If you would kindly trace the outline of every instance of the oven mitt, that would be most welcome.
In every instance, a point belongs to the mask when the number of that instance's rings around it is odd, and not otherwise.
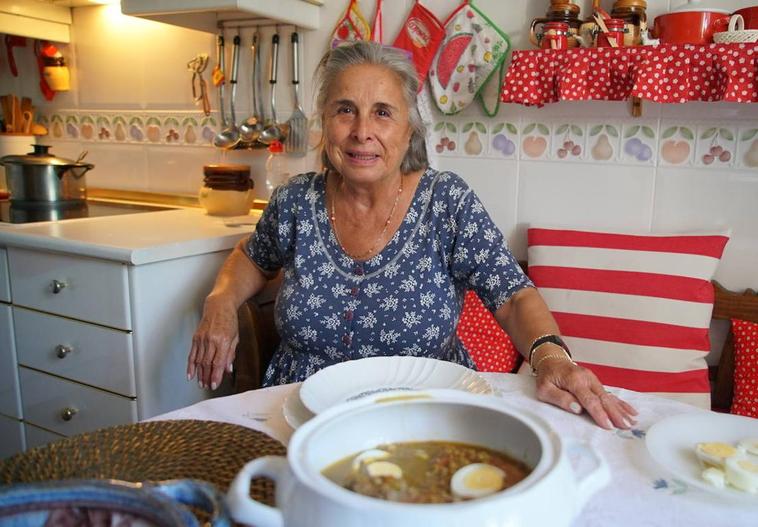
[[[502,67],[510,46],[508,36],[497,27],[477,8],[473,5],[473,1],[466,0],[450,15],[445,23],[445,37],[432,62],[429,78],[434,100],[439,110],[446,115],[456,114],[468,106],[478,94],[483,108],[487,114],[491,116],[497,113],[500,100],[491,114],[485,106],[480,93],[483,87],[496,71],[503,71]]]
[[[332,36],[331,45],[331,50],[343,44],[359,40],[370,40],[371,36],[371,28],[359,9],[358,0],[351,0],[344,15],[335,28]]]
[[[442,24],[433,13],[416,1],[393,45],[410,53],[410,57],[416,69],[419,82],[419,92],[423,87],[424,83],[433,59],[445,34],[445,30]]]

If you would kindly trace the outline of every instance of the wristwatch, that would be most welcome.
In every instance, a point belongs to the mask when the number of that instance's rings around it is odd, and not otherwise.
[[[553,334],[546,334],[537,338],[533,341],[528,354],[528,361],[531,365],[532,363],[533,354],[538,348],[547,343],[552,343],[562,348],[571,359],[572,357],[570,350],[560,336]]]

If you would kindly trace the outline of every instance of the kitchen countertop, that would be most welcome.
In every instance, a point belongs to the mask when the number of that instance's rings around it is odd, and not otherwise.
[[[249,216],[226,218],[210,216],[199,208],[183,208],[172,210],[65,220],[61,221],[21,224],[0,224],[0,246],[9,246],[56,251],[117,261],[128,264],[137,265],[231,249],[243,237],[252,231],[261,211],[255,211]]]

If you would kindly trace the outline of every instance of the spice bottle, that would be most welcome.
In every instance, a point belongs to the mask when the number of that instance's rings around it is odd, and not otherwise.
[[[568,0],[551,0],[550,6],[544,18],[535,18],[532,22],[530,28],[530,40],[532,44],[538,47],[550,49],[550,45],[546,46],[541,42],[540,33],[537,33],[537,26],[543,25],[541,34],[544,35],[547,31],[546,24],[554,22],[559,22],[567,24],[568,28],[567,41],[567,47],[578,47],[579,43],[576,38],[581,24],[579,17],[580,7]]]

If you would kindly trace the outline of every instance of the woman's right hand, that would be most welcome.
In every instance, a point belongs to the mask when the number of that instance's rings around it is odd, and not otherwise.
[[[188,381],[196,376],[199,384],[203,388],[214,390],[220,385],[225,371],[231,372],[239,337],[237,309],[234,302],[222,297],[211,295],[205,301],[202,318],[192,338],[192,344],[188,359],[187,372]]]

